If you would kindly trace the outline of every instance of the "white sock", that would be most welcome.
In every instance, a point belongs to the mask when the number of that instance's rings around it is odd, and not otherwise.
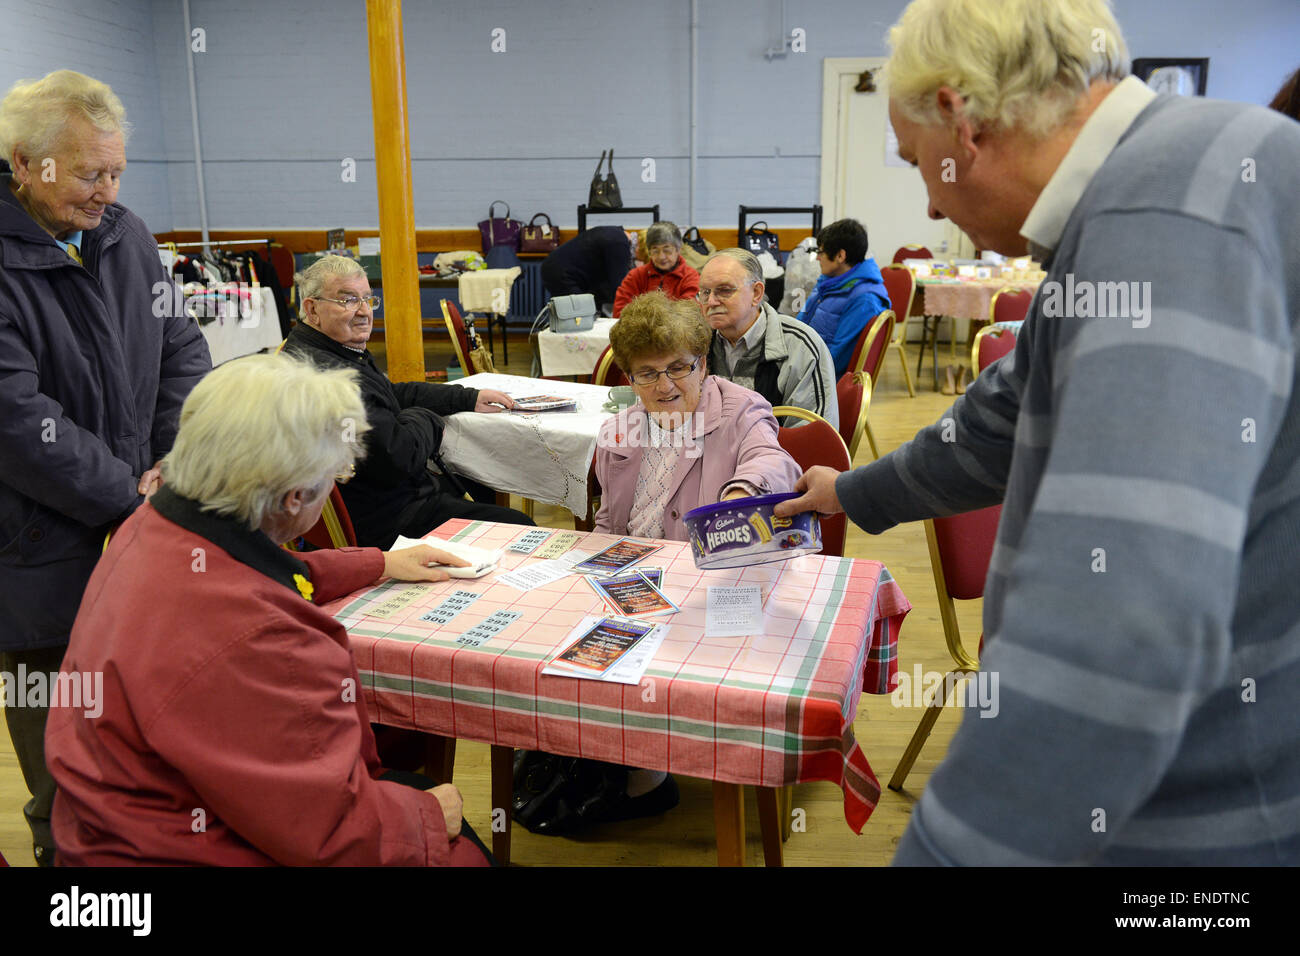
[[[642,769],[629,770],[627,785],[627,797],[635,798],[653,790],[667,779],[667,773],[663,771],[653,771]]]

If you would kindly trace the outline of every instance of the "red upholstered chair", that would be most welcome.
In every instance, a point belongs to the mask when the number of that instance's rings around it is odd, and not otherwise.
[[[631,384],[627,377],[614,361],[612,346],[607,345],[601,353],[591,377],[591,383],[594,385],[611,387],[618,386],[626,386]]]
[[[866,373],[873,385],[879,382],[888,348],[895,326],[895,313],[891,310],[886,310],[877,316],[864,329],[849,365],[848,373]],[[865,427],[866,435],[874,457],[879,458],[878,448],[869,421]]]
[[[1026,318],[1034,293],[1028,289],[1007,286],[1000,289],[993,296],[990,303],[990,322],[997,323],[1020,322]]]
[[[1016,342],[1016,333],[1011,329],[996,325],[991,325],[979,330],[972,345],[971,366],[976,377],[988,366],[1006,354],[1014,350]]]
[[[0,867],[8,867],[7,861],[5,859],[2,853],[0,853]]]
[[[886,266],[881,269],[882,277],[890,299],[892,309],[896,317],[896,324],[888,348],[897,350],[904,374],[910,397],[915,397],[915,390],[905,353],[905,346],[908,321],[912,314],[916,287],[915,276],[903,265],[895,264]]]
[[[325,549],[357,546],[356,535],[339,488],[336,483],[331,489],[330,494],[322,510],[321,517],[303,536],[310,544],[319,549]]]
[[[909,244],[899,248],[894,255],[892,262],[896,264],[900,263],[907,259],[926,259],[933,258],[933,255],[929,249],[921,245]]]
[[[451,337],[460,365],[466,376],[492,370],[480,368],[472,363],[470,356],[477,345],[477,339],[471,339],[470,333],[456,304],[443,298],[440,302],[446,326]]]
[[[792,406],[777,406],[772,412],[779,419],[790,416],[801,418],[808,423],[796,427],[778,428],[778,442],[804,471],[816,465],[826,465],[845,472],[851,468],[851,459],[847,446],[837,430],[825,419],[813,412]],[[819,518],[823,540],[822,554],[842,557],[847,530],[847,517],[841,513],[834,516]]]
[[[872,383],[870,377],[864,373],[856,373],[846,372],[837,383],[837,395],[841,437],[847,445],[851,459],[856,457],[856,453],[868,425],[868,415],[872,392]]]
[[[970,512],[926,521],[925,526],[946,644],[955,665],[929,704],[888,785],[891,790],[899,791],[945,704],[944,689],[953,685],[953,675],[978,673],[978,651],[973,655],[963,647],[955,610],[955,601],[982,598],[1001,513],[1001,505]]]

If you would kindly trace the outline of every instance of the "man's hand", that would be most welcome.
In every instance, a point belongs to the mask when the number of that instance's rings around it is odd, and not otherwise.
[[[514,409],[514,401],[505,393],[497,390],[489,389],[483,389],[479,391],[474,411],[482,413],[494,413],[506,409]]]
[[[835,481],[841,472],[826,466],[814,466],[801,476],[795,486],[795,492],[802,493],[801,497],[778,503],[773,510],[776,515],[784,517],[811,510],[824,515],[832,515],[843,511],[835,489]]]
[[[147,501],[162,486],[163,480],[160,467],[161,459],[140,477],[138,485],[138,493],[144,495]]]
[[[445,818],[447,835],[449,841],[458,837],[461,831],[462,821],[463,799],[458,789],[453,784],[441,784],[428,791],[437,799],[441,807]]]
[[[444,568],[429,565],[443,565],[457,567],[468,566],[470,562],[444,551],[425,545],[393,551],[385,552],[383,576],[403,581],[447,581],[450,576]]]

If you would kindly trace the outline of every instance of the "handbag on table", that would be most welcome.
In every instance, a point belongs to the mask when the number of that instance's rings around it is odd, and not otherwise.
[[[744,234],[745,248],[756,256],[764,252],[770,253],[779,263],[780,259],[779,237],[776,233],[768,230],[766,221],[760,221],[751,225]]]
[[[548,303],[544,312],[549,313],[549,327],[551,332],[564,334],[591,330],[594,326],[596,306],[593,294],[554,296]]]
[[[488,218],[478,223],[482,244],[482,251],[485,256],[495,246],[505,246],[515,250],[519,248],[520,235],[523,224],[517,220],[510,219],[509,205],[499,199],[490,205]],[[494,217],[493,210],[498,203],[506,207],[505,217]]]
[[[587,205],[589,209],[621,209],[623,205],[620,188],[612,169],[613,149],[603,151],[592,179]],[[602,178],[601,173],[601,165],[606,161],[606,151],[608,155],[608,174]]]
[[[519,247],[519,252],[548,253],[555,250],[561,243],[561,233],[551,222],[549,215],[538,212],[522,230]],[[538,218],[546,220],[544,225],[537,225]]]

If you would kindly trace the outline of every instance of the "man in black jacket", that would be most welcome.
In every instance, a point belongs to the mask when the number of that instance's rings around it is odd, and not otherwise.
[[[453,517],[532,525],[531,518],[513,509],[462,498],[463,487],[479,498],[491,498],[491,491],[478,483],[454,476],[442,464],[438,453],[442,434],[441,416],[462,412],[494,413],[514,406],[508,395],[496,390],[421,383],[393,383],[377,367],[366,346],[373,327],[373,307],[378,304],[363,270],[354,259],[326,255],[311,265],[298,278],[304,318],[289,334],[285,349],[327,367],[348,367],[358,372],[371,431],[365,436],[366,456],[358,463],[356,476],[340,487],[359,545],[389,548],[399,534],[418,538]],[[430,460],[442,474],[429,470]]]
[[[597,306],[606,314],[611,314],[618,288],[634,264],[632,245],[621,226],[603,226],[587,230],[566,242],[548,255],[541,267],[542,280],[548,293],[551,297],[589,293],[593,295]]]

